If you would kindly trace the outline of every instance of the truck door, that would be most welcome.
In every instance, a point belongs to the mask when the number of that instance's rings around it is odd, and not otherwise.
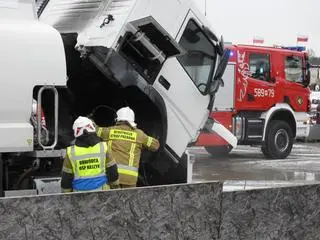
[[[208,111],[209,95],[206,94],[206,87],[211,78],[216,62],[216,55],[214,47],[210,40],[206,37],[201,28],[202,24],[194,16],[191,11],[190,12],[177,36],[176,40],[185,51],[183,55],[176,57],[167,59],[162,68],[154,84],[154,88],[163,96],[166,105],[168,118],[168,124],[167,145],[172,149],[180,156],[184,153],[187,145],[191,140],[196,140],[198,131],[208,116]]]
[[[290,105],[296,112],[303,111],[307,111],[308,94],[307,93],[308,90],[302,85],[305,77],[303,67],[305,63],[302,56],[293,55],[292,53],[285,53],[283,57],[283,63],[284,69],[283,67],[284,87],[284,101]]]
[[[237,101],[238,103],[238,109],[253,110],[257,110],[261,111],[269,109],[273,105],[275,101],[275,83],[271,81],[272,77],[271,64],[271,57],[269,53],[259,50],[247,50],[243,51],[239,50],[237,54],[238,54],[238,66],[237,73],[238,83],[240,82],[237,87],[239,92]]]

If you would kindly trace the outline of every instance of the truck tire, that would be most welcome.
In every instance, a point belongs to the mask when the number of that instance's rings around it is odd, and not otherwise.
[[[284,121],[278,120],[274,120],[269,123],[269,128],[268,126],[265,138],[265,142],[261,149],[263,153],[267,158],[272,159],[283,159],[287,157],[291,152],[293,145],[294,140],[293,133],[293,132],[289,124]]]
[[[205,149],[212,157],[224,157],[228,155],[232,149],[231,147],[227,146],[206,146]]]

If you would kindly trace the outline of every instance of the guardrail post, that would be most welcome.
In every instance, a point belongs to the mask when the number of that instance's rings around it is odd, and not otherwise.
[[[187,150],[186,152],[187,158],[187,183],[192,183],[193,167],[193,165],[195,161],[195,155],[191,153]]]

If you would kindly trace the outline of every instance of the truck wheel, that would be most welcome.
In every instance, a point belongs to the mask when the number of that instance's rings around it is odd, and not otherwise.
[[[227,146],[208,146],[204,148],[206,149],[206,151],[213,157],[224,157],[228,155],[232,149],[231,147]]]
[[[270,122],[266,135],[265,140],[265,144],[266,145],[262,146],[262,151],[264,155],[268,158],[273,159],[283,159],[287,157],[291,152],[293,145],[294,138],[293,136],[293,132],[289,124],[283,121],[278,120],[274,120]]]

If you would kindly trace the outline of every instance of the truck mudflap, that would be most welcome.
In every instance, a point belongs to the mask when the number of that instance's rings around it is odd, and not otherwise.
[[[237,146],[237,141],[238,143],[236,136],[235,136],[225,127],[221,124],[215,120],[211,118],[209,118],[206,123],[204,129],[204,130],[208,131],[212,133],[216,133],[217,134],[229,143],[230,147],[231,145],[233,149],[234,148]]]

